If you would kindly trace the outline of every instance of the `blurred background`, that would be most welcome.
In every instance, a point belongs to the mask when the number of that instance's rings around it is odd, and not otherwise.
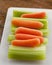
[[[7,13],[7,9],[10,7],[19,7],[32,8],[41,8],[48,9],[52,9],[52,0],[0,0],[0,42],[1,40],[2,34],[4,26],[6,14]]]

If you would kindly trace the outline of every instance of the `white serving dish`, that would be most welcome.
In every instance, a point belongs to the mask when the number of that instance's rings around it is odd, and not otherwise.
[[[0,65],[52,65],[52,10],[50,9],[43,9],[29,8],[16,8],[18,7],[14,8],[16,7],[11,7],[10,9],[9,7],[7,14],[4,28],[1,42],[0,51]],[[9,33],[10,35],[10,23],[12,18],[12,14],[13,10],[25,11],[34,12],[45,11],[47,13],[48,17],[48,25],[50,34],[49,32],[49,39],[48,37],[49,42],[48,40],[47,51],[47,55],[46,58],[47,56],[46,60],[40,61],[16,61],[8,59],[7,54],[8,56],[8,45],[7,38]]]

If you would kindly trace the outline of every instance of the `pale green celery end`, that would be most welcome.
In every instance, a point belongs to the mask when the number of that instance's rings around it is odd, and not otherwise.
[[[39,30],[43,32],[43,36],[48,36],[49,32],[49,30],[47,29],[41,29]]]
[[[48,42],[48,38],[44,38],[44,42],[42,44],[46,45]]]
[[[16,29],[16,27],[12,25],[11,24],[11,29],[10,29],[12,34],[14,34]]]
[[[10,42],[15,39],[15,36],[13,35],[9,35],[8,38],[8,42]]]
[[[13,10],[13,17],[19,17],[23,14],[28,13],[30,12],[25,12],[21,11]]]

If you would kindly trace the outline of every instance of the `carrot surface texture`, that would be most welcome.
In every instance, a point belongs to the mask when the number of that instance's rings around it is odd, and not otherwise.
[[[40,36],[31,35],[27,34],[18,34],[14,35],[15,37],[15,39],[22,40],[26,40],[30,39],[39,38],[40,39],[40,43],[43,43],[44,42],[44,38]]]
[[[17,26],[21,27],[20,26],[22,27],[33,28],[39,29],[43,27],[44,25],[42,22],[38,21],[34,20],[36,21],[26,20],[22,20],[15,18],[16,19],[12,19],[12,25],[19,27]]]
[[[15,46],[19,46],[30,47],[35,47],[40,45],[40,40],[37,38],[33,38],[35,39],[23,40],[12,40],[11,44]]]
[[[43,36],[43,33],[39,30],[33,29],[22,27],[18,27],[15,32],[15,34],[21,33],[26,34],[34,35],[39,36]]]
[[[36,13],[33,13],[29,14],[31,13],[27,14],[22,14],[21,17],[26,18],[45,18],[46,17],[46,13],[44,12],[40,12]]]

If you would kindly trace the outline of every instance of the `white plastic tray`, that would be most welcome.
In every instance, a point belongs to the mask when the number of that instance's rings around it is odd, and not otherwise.
[[[52,65],[52,10],[46,9],[42,9],[28,8],[17,8],[13,7],[15,8],[9,8],[7,14],[5,24],[2,38],[1,42],[0,53],[0,65]],[[48,20],[49,32],[50,32],[49,35],[49,40],[48,38],[49,42],[48,40],[47,52],[47,56],[46,60],[40,61],[16,61],[8,59],[7,54],[8,56],[8,45],[7,38],[9,33],[10,35],[10,24],[12,16],[12,14],[13,10],[26,11],[34,12],[45,11],[48,15]]]

